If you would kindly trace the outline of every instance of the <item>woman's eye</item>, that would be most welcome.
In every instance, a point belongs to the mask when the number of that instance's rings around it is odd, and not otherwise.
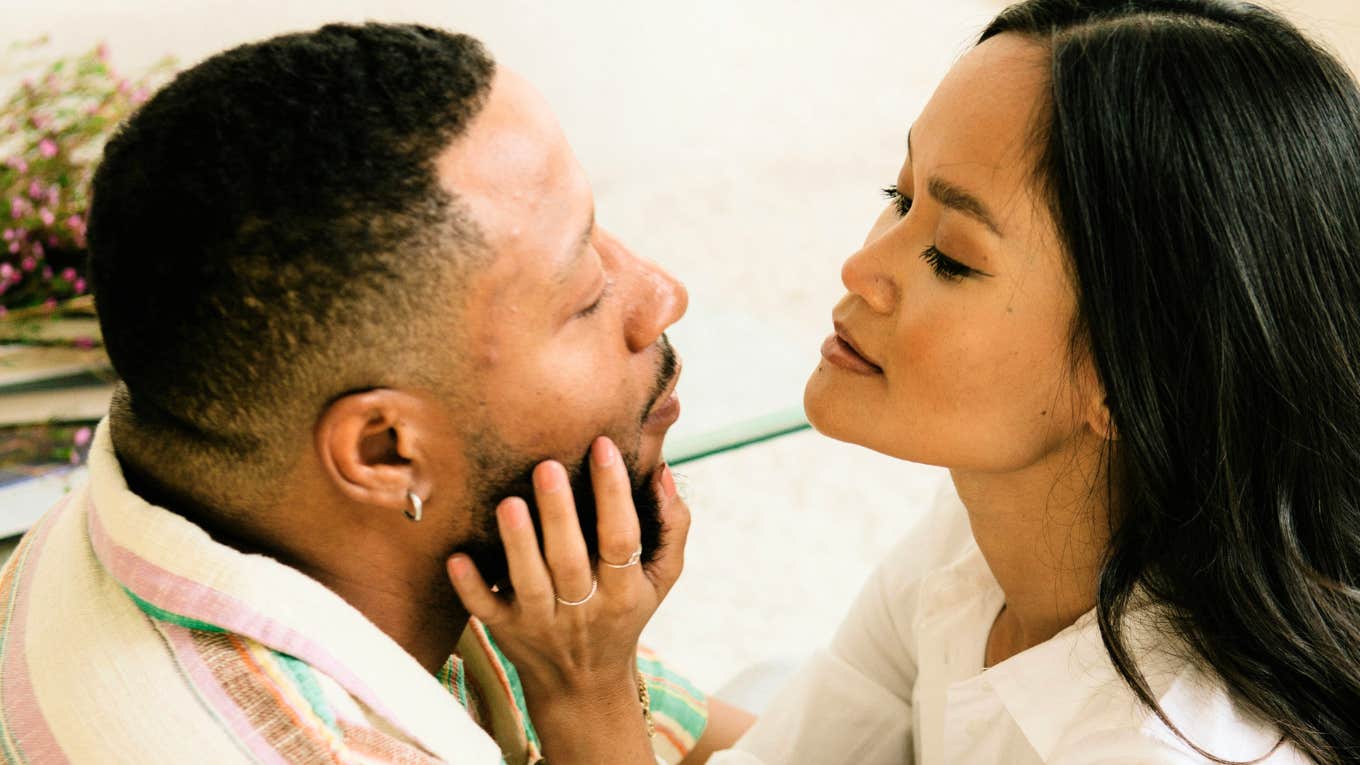
[[[934,245],[929,245],[921,254],[922,259],[927,262],[938,277],[947,281],[956,281],[976,273],[972,268],[962,264],[939,251]]]
[[[912,200],[906,197],[900,193],[896,185],[892,185],[881,189],[884,196],[895,203],[899,217],[905,217],[911,209]]]

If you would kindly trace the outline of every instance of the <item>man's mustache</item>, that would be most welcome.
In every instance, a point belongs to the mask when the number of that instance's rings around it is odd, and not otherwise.
[[[678,371],[678,357],[667,336],[663,333],[658,341],[658,346],[661,357],[658,368],[656,381],[652,391],[642,412],[641,418],[645,420],[646,416],[654,409],[659,399],[668,389]]]

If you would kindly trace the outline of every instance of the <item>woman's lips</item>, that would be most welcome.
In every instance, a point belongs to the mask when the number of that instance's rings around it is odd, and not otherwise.
[[[821,348],[821,354],[829,362],[834,365],[858,374],[869,375],[882,374],[883,370],[866,359],[855,350],[853,346],[838,334],[834,333],[826,339]]]

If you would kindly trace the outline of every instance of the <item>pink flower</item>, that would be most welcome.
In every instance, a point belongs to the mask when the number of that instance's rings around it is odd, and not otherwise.
[[[79,233],[84,231],[84,223],[83,218],[79,215],[72,215],[67,219],[66,224],[68,228],[75,232]]]
[[[0,317],[4,317],[8,313],[8,309],[0,304]]]
[[[74,290],[77,295],[84,295],[87,289],[87,281],[83,278],[77,278],[73,285]]]
[[[21,173],[26,173],[28,170],[28,165],[26,161],[19,157],[11,157],[6,162],[7,165]],[[6,131],[7,132],[13,129],[11,125]]]
[[[15,270],[11,264],[7,262],[3,263],[0,263],[0,280],[7,283]]]
[[[45,226],[51,226],[55,221],[55,214],[48,208],[44,207],[39,210],[39,216]]]
[[[31,255],[25,256],[21,263],[22,270],[26,272],[32,272],[37,266],[37,260]]]
[[[17,219],[21,217],[28,211],[29,207],[28,202],[21,197],[13,197],[10,202],[11,212],[12,218]]]
[[[44,190],[41,183],[37,180],[33,180],[28,189],[28,194],[30,198],[36,201],[44,198]]]
[[[49,297],[42,304],[45,309],[49,311],[55,310],[59,302],[54,298]]]
[[[48,266],[43,268],[42,273],[43,279],[47,280],[51,280],[53,277],[53,272],[52,267]]]
[[[139,87],[131,94],[131,101],[135,104],[140,104],[146,101],[149,95],[149,93],[147,89],[143,87]]]
[[[23,281],[23,273],[16,269],[9,279],[10,286],[15,285]]]
[[[45,251],[41,242],[34,242],[31,246],[31,253],[36,258],[43,258]]]
[[[76,270],[72,267],[68,267],[61,272],[61,278],[69,282],[74,282],[77,276]]]
[[[69,457],[69,463],[72,465],[79,465],[81,458],[79,452],[75,450],[71,450]]]
[[[21,242],[17,241],[14,241],[9,244],[8,251],[12,254],[16,254],[20,251],[21,247]]]
[[[58,152],[58,147],[56,143],[48,137],[39,142],[39,152],[46,158],[54,158]]]
[[[50,206],[55,206],[59,204],[61,193],[61,187],[57,184],[52,184],[47,191],[47,201]]]
[[[90,442],[92,435],[92,430],[87,426],[79,429],[74,433],[73,441],[76,447],[81,448],[85,447]]]
[[[16,234],[14,229],[4,229],[3,234],[3,240],[7,242],[14,240]]]

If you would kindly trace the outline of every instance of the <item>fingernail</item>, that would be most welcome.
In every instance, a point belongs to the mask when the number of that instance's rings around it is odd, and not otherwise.
[[[460,555],[456,555],[449,559],[449,567],[454,577],[460,579],[466,578],[470,570],[470,561],[464,556]]]
[[[593,459],[598,467],[605,467],[613,463],[618,454],[617,449],[607,437],[601,436],[594,441],[592,452]]]
[[[667,498],[671,498],[676,496],[677,492],[672,473],[668,465],[663,465],[661,475],[661,484]]]
[[[552,492],[561,489],[566,483],[565,470],[559,463],[552,461],[541,462],[534,472],[534,479],[536,487],[541,491]]]
[[[498,523],[506,528],[521,528],[529,524],[527,508],[522,499],[515,497],[505,499],[500,505]]]

